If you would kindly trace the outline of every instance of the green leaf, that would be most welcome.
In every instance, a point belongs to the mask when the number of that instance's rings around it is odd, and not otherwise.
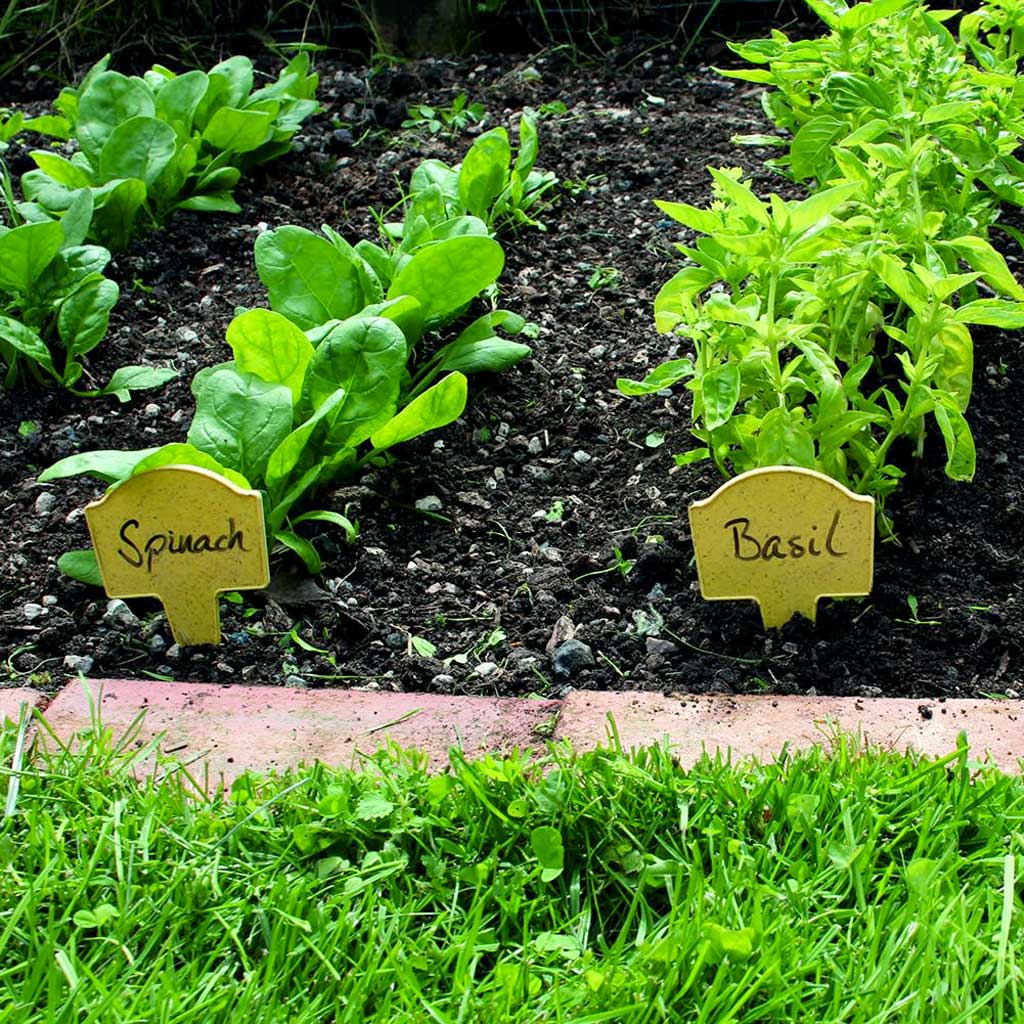
[[[241,207],[230,194],[225,192],[193,196],[176,204],[173,209],[207,213],[237,213],[241,211]]]
[[[29,358],[56,378],[61,379],[54,366],[48,347],[38,333],[13,318],[0,315],[0,340],[11,346],[18,353]]]
[[[93,184],[90,177],[85,170],[52,151],[31,151],[29,155],[43,172],[55,181],[72,189],[87,188]]]
[[[224,60],[209,70],[209,77],[221,79],[225,84],[227,89],[223,94],[223,101],[226,105],[234,107],[242,106],[252,93],[254,80],[254,72],[252,62],[247,56],[235,55]]]
[[[295,526],[305,522],[325,522],[339,527],[345,531],[347,543],[355,543],[359,535],[358,523],[354,523],[346,516],[330,510],[312,510],[296,517],[291,521]]]
[[[711,458],[710,448],[702,446],[684,453],[676,454],[674,457],[675,464],[680,467],[690,465]]]
[[[77,357],[90,351],[105,337],[108,327],[110,312],[116,303],[119,295],[118,285],[113,281],[99,275],[91,276],[61,303],[58,316],[58,331],[62,342],[70,357]]]
[[[922,316],[928,303],[916,278],[910,276],[899,261],[885,253],[875,253],[869,261],[871,266],[890,290],[914,312]]]
[[[655,300],[655,324],[659,333],[668,333],[695,316],[693,300],[714,283],[717,278],[716,272],[700,267],[684,267],[665,283],[660,290]]]
[[[737,930],[728,929],[712,922],[706,922],[703,926],[704,933],[712,947],[719,956],[726,957],[734,961],[743,962],[750,958],[755,948],[756,934],[755,929],[748,927]]]
[[[1018,300],[1024,300],[1024,290],[1014,277],[1008,266],[1004,257],[987,241],[977,236],[964,236],[943,244],[950,248],[974,270],[980,273],[985,281],[995,290]]]
[[[304,390],[304,403],[314,412],[340,389],[345,392],[345,400],[330,420],[330,442],[335,447],[355,447],[391,418],[394,412],[406,362],[406,342],[401,330],[392,321],[378,317],[353,317],[336,325],[321,342],[308,366]]]
[[[92,224],[91,235],[113,249],[119,251],[126,249],[134,234],[137,216],[147,197],[146,185],[141,179],[129,178],[112,182],[96,190],[94,198],[96,204]]]
[[[155,95],[155,111],[157,116],[180,132],[181,136],[187,138],[191,133],[195,113],[209,86],[208,76],[200,70],[193,70],[177,76],[161,85]]]
[[[769,214],[765,206],[747,185],[735,180],[719,169],[709,168],[710,173],[720,191],[734,203],[741,212],[750,217],[763,227],[769,227],[771,222]]]
[[[135,117],[152,117],[155,112],[155,101],[151,90],[142,79],[125,76],[117,72],[105,71],[89,82],[81,92],[78,103],[78,122],[76,128],[76,136],[83,152],[93,167],[99,167],[101,152],[106,141],[118,126]]]
[[[970,428],[953,395],[937,392],[935,396],[936,400],[932,411],[944,439],[947,455],[945,471],[948,477],[956,481],[967,482],[973,480],[976,468],[976,452],[974,440]]]
[[[236,366],[242,371],[254,374],[268,383],[283,384],[291,390],[294,404],[300,400],[307,366],[314,353],[314,347],[300,328],[279,313],[264,309],[254,309],[234,317],[227,329],[226,339],[234,354]]]
[[[921,123],[925,125],[943,123],[953,121],[961,123],[973,122],[977,117],[977,102],[965,101],[952,101],[933,105],[922,114]]]
[[[911,894],[921,900],[931,901],[935,894],[935,888],[940,876],[941,860],[920,857],[912,860],[907,864],[904,872],[907,888]]]
[[[371,440],[374,449],[383,450],[449,424],[459,417],[464,410],[467,398],[467,382],[465,376],[457,372],[448,375],[418,396],[372,435]]]
[[[507,310],[496,310],[484,315],[465,328],[455,340],[440,350],[435,357],[437,367],[441,372],[458,370],[464,373],[483,372],[499,372],[530,355],[532,351],[529,346],[502,338],[495,333],[499,326],[513,334],[518,334],[526,324],[522,317]]]
[[[509,166],[511,159],[511,149],[505,128],[495,128],[482,134],[476,139],[463,160],[458,177],[459,196],[463,206],[468,213],[489,222],[490,208],[501,193],[509,176]]]
[[[504,267],[504,253],[499,243],[489,237],[461,236],[434,243],[420,250],[411,257],[393,279],[387,294],[389,300],[408,294],[420,301],[424,323],[441,322],[454,314],[497,279]]]
[[[386,798],[381,792],[371,792],[363,795],[355,806],[355,818],[360,821],[375,821],[389,816],[395,808],[395,804]]]
[[[947,321],[935,334],[930,349],[931,353],[939,356],[941,360],[935,374],[936,383],[953,396],[961,413],[966,411],[971,397],[974,365],[973,354],[973,341],[969,330],[961,322]]]
[[[40,483],[80,475],[92,475],[108,483],[115,483],[130,476],[135,465],[158,450],[156,447],[139,450],[99,450],[75,454],[58,461],[40,473],[37,479]]]
[[[266,468],[265,480],[268,491],[273,495],[276,507],[279,498],[278,491],[288,478],[302,457],[318,425],[329,422],[345,399],[345,389],[339,388],[336,392],[323,402],[313,415],[290,433],[278,446],[271,455]],[[316,481],[311,479],[310,486]]]
[[[809,120],[798,130],[791,143],[791,169],[795,177],[800,180],[815,177],[820,181],[824,180],[834,165],[834,160],[831,155],[832,148],[840,137],[849,131],[849,122],[827,115],[822,115]]]
[[[723,226],[723,217],[717,210],[701,209],[686,203],[655,200],[655,205],[670,218],[696,231],[706,234],[713,234],[721,230]]]
[[[76,392],[91,397],[106,395],[112,395],[122,402],[129,402],[131,391],[144,390],[159,387],[178,376],[178,372],[172,368],[141,365],[131,365],[118,368],[112,375],[108,383],[103,387],[94,391]]]
[[[228,369],[221,369],[208,376],[197,399],[196,412],[188,434],[189,442],[225,466],[238,472],[251,481],[261,481],[268,461],[273,451],[290,432],[292,424],[292,399],[290,390],[282,385],[268,383],[252,374],[244,374]]]
[[[248,110],[240,110],[226,105],[215,112],[202,133],[202,138],[205,143],[220,150],[238,153],[246,153],[257,149],[269,138],[274,116],[271,112]]]
[[[622,394],[632,397],[650,394],[671,387],[680,381],[692,377],[694,373],[693,363],[688,357],[664,362],[647,374],[642,382],[626,378],[618,378],[615,385]]]
[[[39,223],[27,223],[11,229],[0,235],[0,289],[28,295],[33,285],[64,245],[65,233],[60,223],[55,220]]]
[[[177,139],[173,128],[156,118],[140,116],[132,118],[118,125],[110,134],[104,144],[99,157],[99,170],[103,180],[122,178],[134,178],[143,181],[147,188],[153,184],[176,154]]]
[[[767,413],[762,420],[757,437],[757,458],[759,466],[784,465],[815,469],[815,453],[814,442],[806,426],[795,412],[783,407],[776,407]]]
[[[562,837],[558,829],[548,826],[540,826],[533,829],[530,834],[531,847],[536,858],[541,867],[541,879],[546,882],[551,881],[560,876],[563,870],[565,855]]]
[[[795,235],[801,235],[818,225],[863,190],[860,183],[847,183],[835,187],[816,192],[807,199],[794,203],[787,204],[786,208],[791,232]]]
[[[960,323],[994,326],[1014,330],[1024,328],[1024,303],[995,299],[980,299],[960,306],[954,313],[954,319]]]
[[[732,416],[739,399],[741,383],[741,369],[736,363],[727,363],[715,367],[701,378],[701,391],[704,413],[704,424],[707,430],[714,430],[728,422]]]
[[[199,467],[218,474],[242,489],[250,489],[250,484],[246,477],[222,464],[211,456],[187,443],[176,442],[167,444],[157,449],[135,464],[129,475],[133,477],[156,468],[178,465]]]
[[[258,274],[267,289],[271,307],[305,330],[334,319],[343,320],[358,313],[366,304],[359,271],[354,262],[323,237],[299,226],[288,225],[260,235],[255,244],[255,255]]]
[[[821,85],[822,95],[835,110],[846,113],[856,113],[866,110],[875,110],[887,113],[891,111],[892,98],[883,83],[860,73],[845,71],[835,71],[825,77]]]
[[[322,570],[322,561],[314,545],[307,539],[291,531],[285,530],[279,530],[273,533],[274,539],[292,551],[302,560],[310,574],[315,575]]]
[[[102,588],[103,582],[95,552],[91,549],[75,549],[63,553],[57,560],[57,568],[66,575],[81,582]]]

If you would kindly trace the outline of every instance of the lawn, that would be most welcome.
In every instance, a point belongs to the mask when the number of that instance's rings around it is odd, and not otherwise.
[[[170,762],[139,785],[132,768],[152,751],[96,727],[75,752],[35,752],[25,722],[0,732],[5,811],[0,828],[0,1019],[5,1022],[291,1022],[365,1021],[638,1022],[1012,1022],[1024,1020],[1024,782],[975,762],[966,746],[938,761],[867,750],[852,738],[823,736],[823,747],[760,765],[707,758],[687,771],[665,750],[574,752],[555,746],[539,761],[517,756],[468,762],[454,749],[447,771],[430,773],[415,752],[385,750],[356,772],[317,765],[274,778],[243,777],[227,795],[196,796],[202,782]]]

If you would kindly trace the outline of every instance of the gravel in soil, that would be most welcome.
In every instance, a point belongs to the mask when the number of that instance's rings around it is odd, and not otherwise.
[[[559,51],[528,56],[418,61],[384,72],[335,62],[321,63],[323,113],[310,123],[294,153],[243,182],[238,194],[245,213],[233,218],[184,214],[116,259],[110,271],[123,289],[107,341],[93,353],[89,373],[101,382],[120,364],[147,361],[175,366],[179,379],[130,403],[80,400],[58,392],[0,394],[0,657],[7,683],[54,688],[75,674],[511,695],[559,695],[573,688],[920,696],[1017,695],[1024,660],[1020,546],[1024,522],[1023,350],[1019,334],[977,331],[974,423],[979,467],[974,485],[955,485],[943,476],[941,445],[931,442],[890,505],[900,540],[877,547],[874,593],[864,600],[821,601],[816,626],[802,619],[766,632],[753,603],[700,600],[685,509],[721,483],[706,469],[675,469],[672,454],[690,447],[687,392],[626,400],[613,386],[617,376],[636,377],[685,346],[654,331],[651,307],[658,288],[679,266],[677,225],[660,215],[653,198],[708,202],[707,165],[744,166],[762,193],[785,186],[760,164],[766,152],[734,146],[732,135],[766,130],[756,89],[718,78],[710,69],[680,70],[671,50],[634,46],[596,63],[572,63]],[[471,142],[471,134],[432,136],[399,128],[410,103],[448,104],[461,92],[485,104],[489,125],[515,126],[520,110],[561,101],[567,110],[542,119],[540,164],[561,182],[541,232],[526,229],[504,238],[508,261],[501,283],[501,305],[524,314],[538,326],[533,357],[498,377],[472,380],[468,411],[455,425],[405,446],[400,460],[332,491],[323,502],[359,521],[355,546],[327,527],[316,538],[326,562],[322,577],[310,580],[282,561],[269,591],[222,603],[224,642],[217,648],[180,649],[155,601],[114,602],[58,573],[59,553],[88,543],[82,509],[103,490],[86,479],[38,486],[37,471],[76,450],[154,445],[184,438],[193,408],[188,382],[198,368],[228,357],[223,334],[236,308],[266,304],[251,256],[258,233],[283,224],[332,225],[351,240],[376,236],[373,210],[391,208],[417,162],[432,155],[456,162]],[[7,155],[16,174],[29,167],[25,153],[14,146]]]

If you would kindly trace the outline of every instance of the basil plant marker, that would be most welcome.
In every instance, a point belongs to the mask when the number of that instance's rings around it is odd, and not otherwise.
[[[105,589],[109,597],[156,597],[163,603],[175,641],[182,645],[213,644],[221,642],[217,594],[222,591],[261,588],[269,582],[269,564],[261,492],[242,489],[210,471],[193,466],[164,466],[131,477],[86,508],[86,517]]]
[[[775,466],[750,470],[725,483],[708,499],[691,504],[689,516],[702,595],[709,600],[753,599],[758,602],[765,628],[781,626],[798,613],[815,620],[818,599],[823,596],[843,597],[868,595],[872,587],[875,510],[874,498],[858,495],[824,474],[801,468]]]

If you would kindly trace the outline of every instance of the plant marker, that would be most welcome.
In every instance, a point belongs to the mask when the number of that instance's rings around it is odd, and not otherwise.
[[[706,600],[757,600],[765,628],[780,627],[799,612],[814,622],[819,597],[864,596],[872,588],[875,511],[874,498],[856,494],[824,474],[802,468],[774,466],[747,471],[724,484],[710,498],[690,504],[689,517],[702,595]]]
[[[270,581],[261,492],[241,489],[207,469],[188,466],[164,466],[133,476],[84,510],[107,596],[114,598],[155,597],[162,601],[175,641],[181,645],[216,644],[221,640],[217,594],[221,591],[262,588]]]

